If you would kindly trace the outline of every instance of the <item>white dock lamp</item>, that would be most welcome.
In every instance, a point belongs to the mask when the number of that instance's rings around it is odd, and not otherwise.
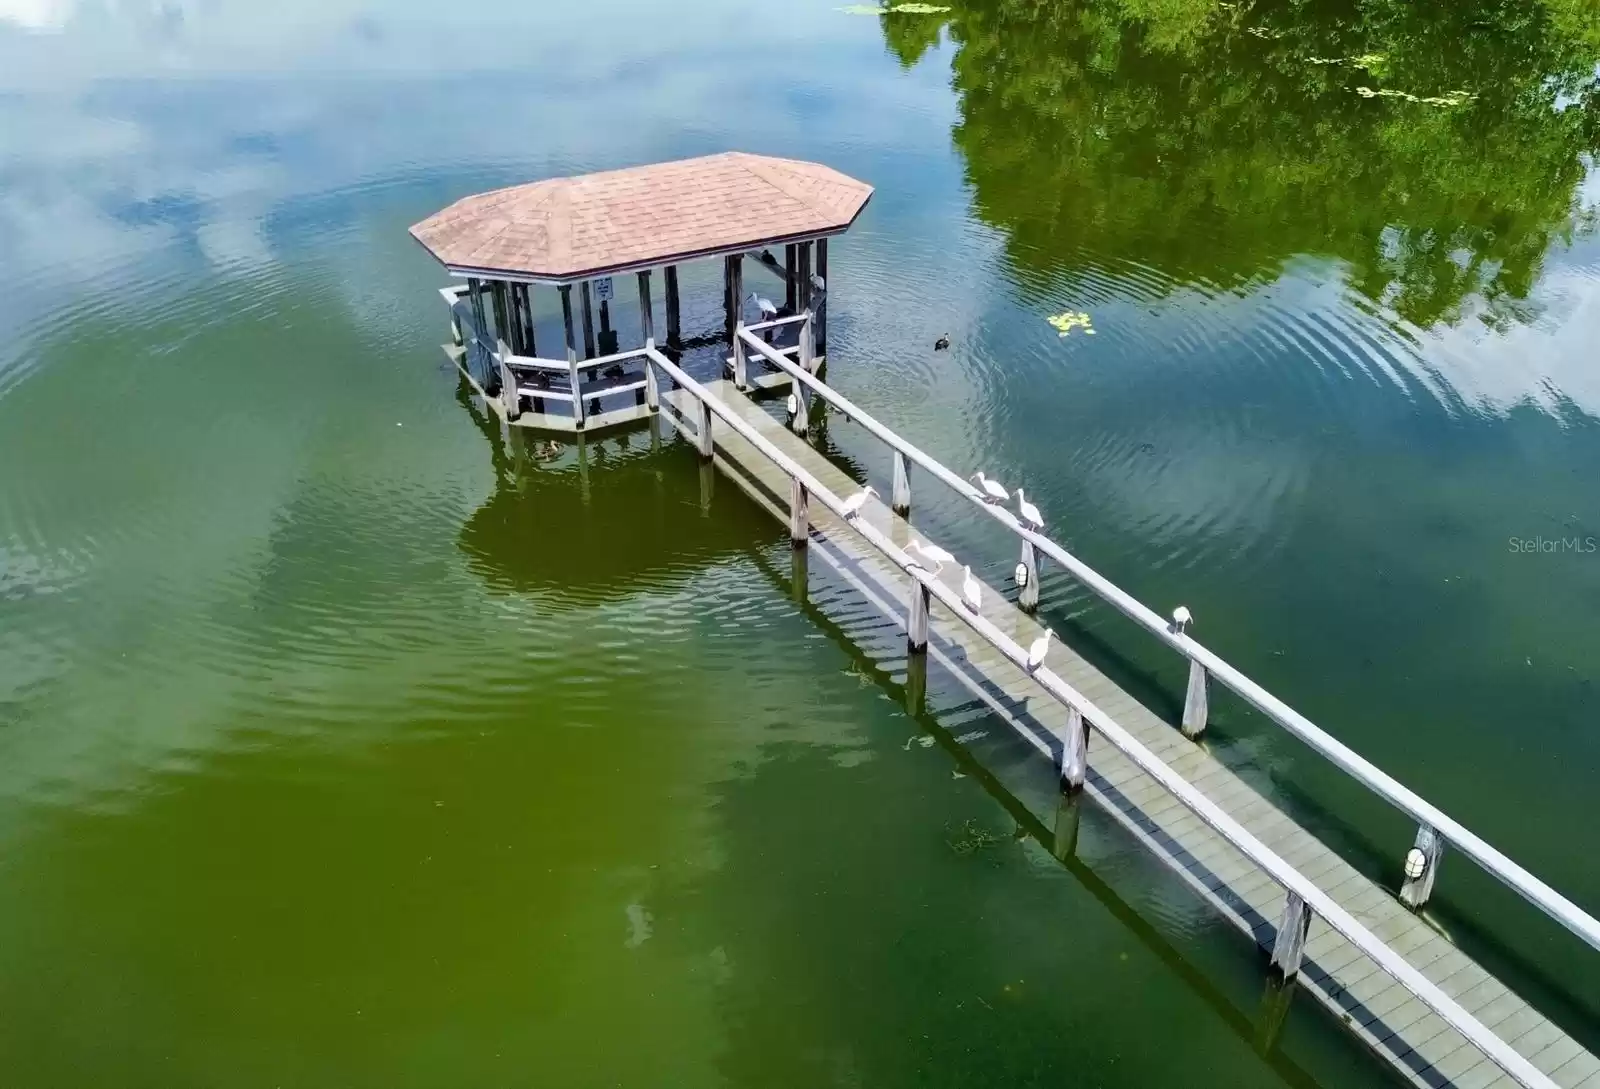
[[[1419,848],[1413,847],[1406,854],[1404,864],[1404,871],[1408,880],[1416,881],[1423,877],[1428,867],[1428,858],[1425,852]]]

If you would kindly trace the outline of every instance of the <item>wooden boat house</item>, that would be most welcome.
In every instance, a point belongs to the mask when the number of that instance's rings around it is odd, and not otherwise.
[[[704,157],[530,183],[463,198],[412,227],[411,234],[461,283],[441,290],[451,310],[452,343],[445,348],[464,376],[507,423],[556,431],[590,431],[643,419],[657,408],[645,348],[656,349],[652,273],[664,272],[665,342],[658,347],[676,362],[698,347],[736,347],[738,327],[755,331],[816,371],[825,360],[829,239],[848,230],[873,193],[871,186],[817,163],[732,152]],[[681,264],[721,260],[723,329],[684,337],[679,282]],[[612,311],[627,308],[617,278],[635,276],[640,345],[621,349]],[[743,264],[746,257],[779,278],[783,302],[750,299],[743,284]],[[534,317],[547,288],[558,296],[563,344],[543,346]],[[788,386],[788,377],[775,372],[752,377],[753,386]]]

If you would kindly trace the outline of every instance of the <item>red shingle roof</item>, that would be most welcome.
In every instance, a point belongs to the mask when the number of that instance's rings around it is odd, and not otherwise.
[[[838,233],[848,227],[872,195],[872,187],[820,164],[732,152],[705,157],[531,183],[464,198],[412,227],[411,234],[448,268],[466,271],[515,273],[563,281],[790,240]]]

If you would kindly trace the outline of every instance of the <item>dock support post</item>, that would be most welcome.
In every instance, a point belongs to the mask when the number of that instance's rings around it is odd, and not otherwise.
[[[1205,730],[1208,717],[1208,676],[1204,666],[1197,661],[1190,659],[1190,670],[1182,720],[1182,733],[1191,740],[1199,738]]]
[[[736,388],[744,392],[749,389],[747,351],[744,341],[740,334],[744,329],[742,321],[736,325],[732,341],[733,361],[733,377]]]
[[[521,288],[524,318],[524,353],[531,356],[537,356],[533,299],[532,295],[533,285],[524,283]]]
[[[797,272],[799,279],[795,289],[799,311],[807,316],[800,329],[800,362],[808,373],[815,374],[817,369],[816,358],[816,316],[811,307],[812,299],[812,287],[809,273],[811,260],[812,244],[808,242],[797,245]]]
[[[1419,827],[1412,849],[1407,853],[1404,872],[1405,878],[1399,896],[1402,903],[1411,910],[1418,911],[1425,905],[1431,894],[1444,847],[1444,838],[1429,825],[1424,824]]]
[[[669,265],[665,268],[664,283],[666,318],[667,347],[676,348],[681,344],[681,316],[678,271],[676,265]]]
[[[826,318],[828,283],[828,239],[822,238],[816,241],[816,275],[822,280],[821,296],[816,305],[816,325],[815,350],[818,358],[826,357]]]
[[[725,310],[725,336],[731,344],[735,339],[735,331],[740,323],[743,303],[742,284],[742,255],[735,254],[725,258],[724,278]]]
[[[714,496],[717,471],[713,463],[709,460],[703,460],[699,466],[699,504],[701,517],[709,517]]]
[[[790,486],[790,534],[792,546],[797,549],[805,548],[809,540],[809,494],[804,484],[796,477],[791,477]]]
[[[928,647],[931,594],[927,586],[917,579],[913,577],[909,592],[907,627],[907,644],[908,654],[914,657],[925,655]]]
[[[713,413],[708,403],[704,401],[697,401],[698,411],[698,425],[697,432],[695,437],[698,451],[703,460],[708,461],[714,457],[714,445],[712,427]]]
[[[893,512],[902,516],[910,514],[911,498],[909,476],[909,464],[902,451],[896,450],[893,453],[893,479],[891,503]]]
[[[579,372],[571,298],[571,284],[563,284],[558,287],[561,297],[567,357],[572,400],[572,410],[576,429],[582,431],[585,421],[584,409],[581,393],[581,380]]]
[[[649,269],[637,273],[641,319],[641,331],[645,348],[655,348],[652,289]],[[659,411],[659,381],[653,361],[646,357],[644,361],[645,369],[645,403],[650,412],[655,413]]]
[[[584,359],[593,358],[595,353],[591,285],[589,280],[584,280],[581,286],[581,298],[583,331]]]
[[[1081,820],[1083,791],[1087,773],[1087,727],[1077,707],[1069,707],[1060,763],[1060,791],[1053,835],[1052,851],[1059,860],[1064,861],[1075,856]]]
[[[905,690],[906,712],[913,720],[920,720],[927,712],[927,688],[928,656],[924,654],[910,655],[907,661],[907,676]]]
[[[1298,893],[1288,889],[1284,911],[1279,923],[1271,956],[1270,969],[1274,978],[1283,983],[1294,982],[1299,972],[1305,943],[1313,913]]]
[[[503,338],[497,341],[500,385],[500,399],[506,420],[516,420],[520,414],[520,400],[516,375],[505,360],[512,354],[511,348]]]
[[[808,549],[798,548],[791,551],[791,596],[796,604],[804,605],[808,598],[809,554]]]
[[[1037,609],[1040,595],[1039,586],[1037,550],[1031,541],[1024,540],[1021,545],[1019,565],[1015,573],[1019,589],[1019,608],[1030,613]]]
[[[495,330],[494,334],[497,339],[509,339],[511,335],[510,328],[508,299],[505,281],[491,281],[491,298],[494,317]]]
[[[785,274],[786,290],[784,307],[791,314],[798,312],[798,306],[796,290],[796,281],[797,247],[793,243],[785,245]]]

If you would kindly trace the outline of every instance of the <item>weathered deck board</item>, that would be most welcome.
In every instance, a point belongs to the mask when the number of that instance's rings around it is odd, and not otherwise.
[[[1495,1030],[1565,1089],[1600,1085],[1600,1060],[1462,954],[1451,942],[1290,818],[1267,794],[1129,695],[1059,640],[1051,651],[1050,667],[1201,789],[1216,803],[1318,885],[1453,998],[1499,1020]],[[1302,986],[1417,1086],[1500,1087],[1516,1084],[1431,1010],[1342,937],[1315,919],[1307,940]],[[1178,871],[1199,894],[1263,947],[1270,946],[1284,903],[1283,890],[1112,747],[1092,737],[1089,752],[1089,791],[1110,813]],[[949,708],[966,717],[996,712],[1042,747],[1063,733],[1067,710],[972,630],[935,603],[930,622],[931,645],[983,699]],[[902,614],[910,580],[819,504],[811,504],[811,522],[860,588]],[[718,419],[713,426],[717,464],[753,498],[787,524],[789,481],[783,471]],[[725,380],[707,388],[782,451],[840,496],[857,491],[859,484]],[[985,587],[982,614],[1025,646],[1043,630],[994,587]],[[909,541],[915,530],[883,502],[870,501],[863,517],[896,542]],[[689,396],[675,390],[662,397],[682,416],[699,419]],[[956,588],[962,572],[946,570],[941,577]]]

